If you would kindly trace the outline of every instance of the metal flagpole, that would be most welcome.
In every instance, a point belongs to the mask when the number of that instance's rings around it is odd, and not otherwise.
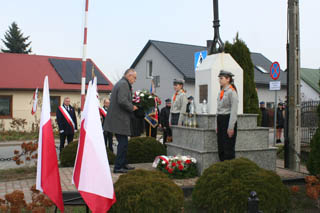
[[[88,12],[89,0],[85,0],[85,10],[84,27],[84,34],[83,47],[82,64],[82,70],[81,87],[81,111],[83,110],[85,98],[85,93],[86,75],[86,59],[87,41],[87,26]]]

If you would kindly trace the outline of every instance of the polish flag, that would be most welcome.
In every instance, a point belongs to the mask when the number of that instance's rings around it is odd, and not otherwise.
[[[34,93],[33,96],[33,105],[31,113],[33,116],[36,112],[37,108],[38,94],[38,88],[37,88]]]
[[[59,208],[62,213],[64,210],[60,180],[56,150],[53,132],[50,115],[50,100],[48,78],[46,75],[44,82],[43,93],[43,100],[41,113],[39,134],[38,147],[37,175],[36,182],[36,189],[42,192],[48,196],[55,204]]]
[[[79,142],[76,160],[73,173],[73,182],[84,200],[92,212],[95,213],[107,212],[116,201],[112,179],[105,145],[99,112],[99,101],[96,95],[96,90],[97,86],[95,77],[94,83],[89,85],[81,120],[81,125]]]

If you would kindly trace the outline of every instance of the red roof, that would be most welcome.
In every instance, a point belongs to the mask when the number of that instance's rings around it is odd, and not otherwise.
[[[4,53],[0,53],[0,90],[10,90],[14,89],[23,90],[33,90],[38,87],[39,89],[43,88],[44,77],[48,74],[50,90],[65,90],[80,91],[82,85],[78,84],[67,84],[63,82],[63,81],[49,61],[50,58],[60,59],[75,60],[81,61],[81,58],[70,58],[50,56],[31,55],[25,54]],[[101,91],[112,91],[113,85],[110,81],[101,71],[94,63],[91,59],[87,59],[90,60],[102,75],[109,84],[110,85],[98,85],[98,89]]]

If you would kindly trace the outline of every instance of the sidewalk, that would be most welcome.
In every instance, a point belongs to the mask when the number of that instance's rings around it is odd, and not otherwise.
[[[4,182],[0,182],[0,198],[4,198],[5,194],[13,192],[15,190],[19,190],[23,191],[25,195],[25,199],[27,202],[31,202],[31,192],[30,190],[31,186],[35,184],[36,180],[34,179],[27,179],[23,180]],[[284,164],[282,160],[277,160],[277,164],[276,173],[280,176],[282,180],[286,179],[300,178],[304,178],[307,173],[306,167],[301,166],[302,173],[291,171],[283,168]],[[59,168],[62,191],[76,191],[75,187],[71,181],[72,179],[73,167],[66,168]],[[198,178],[198,177],[190,179],[185,179],[173,180],[179,187],[186,186],[194,186]],[[144,163],[142,164],[134,164],[133,166],[137,169],[155,170],[152,167],[152,163]],[[116,174],[112,173],[112,177],[114,184],[121,174]],[[113,166],[110,166],[112,172],[113,170]]]

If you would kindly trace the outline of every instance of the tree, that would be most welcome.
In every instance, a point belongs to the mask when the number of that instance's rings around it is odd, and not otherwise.
[[[6,39],[1,39],[7,48],[8,49],[1,49],[2,52],[9,53],[19,53],[26,54],[31,53],[31,48],[32,47],[28,48],[30,46],[31,42],[26,43],[30,36],[24,37],[23,34],[16,23],[14,21],[9,28],[9,30],[5,33],[4,38]]]
[[[238,33],[232,44],[227,41],[225,45],[225,52],[230,54],[241,67],[243,70],[243,80],[244,84],[243,93],[243,105],[244,113],[249,113],[258,114],[258,124],[260,124],[261,117],[261,113],[259,109],[258,95],[257,94],[256,87],[254,79],[254,66],[251,57],[250,51],[244,41],[240,39]]]

